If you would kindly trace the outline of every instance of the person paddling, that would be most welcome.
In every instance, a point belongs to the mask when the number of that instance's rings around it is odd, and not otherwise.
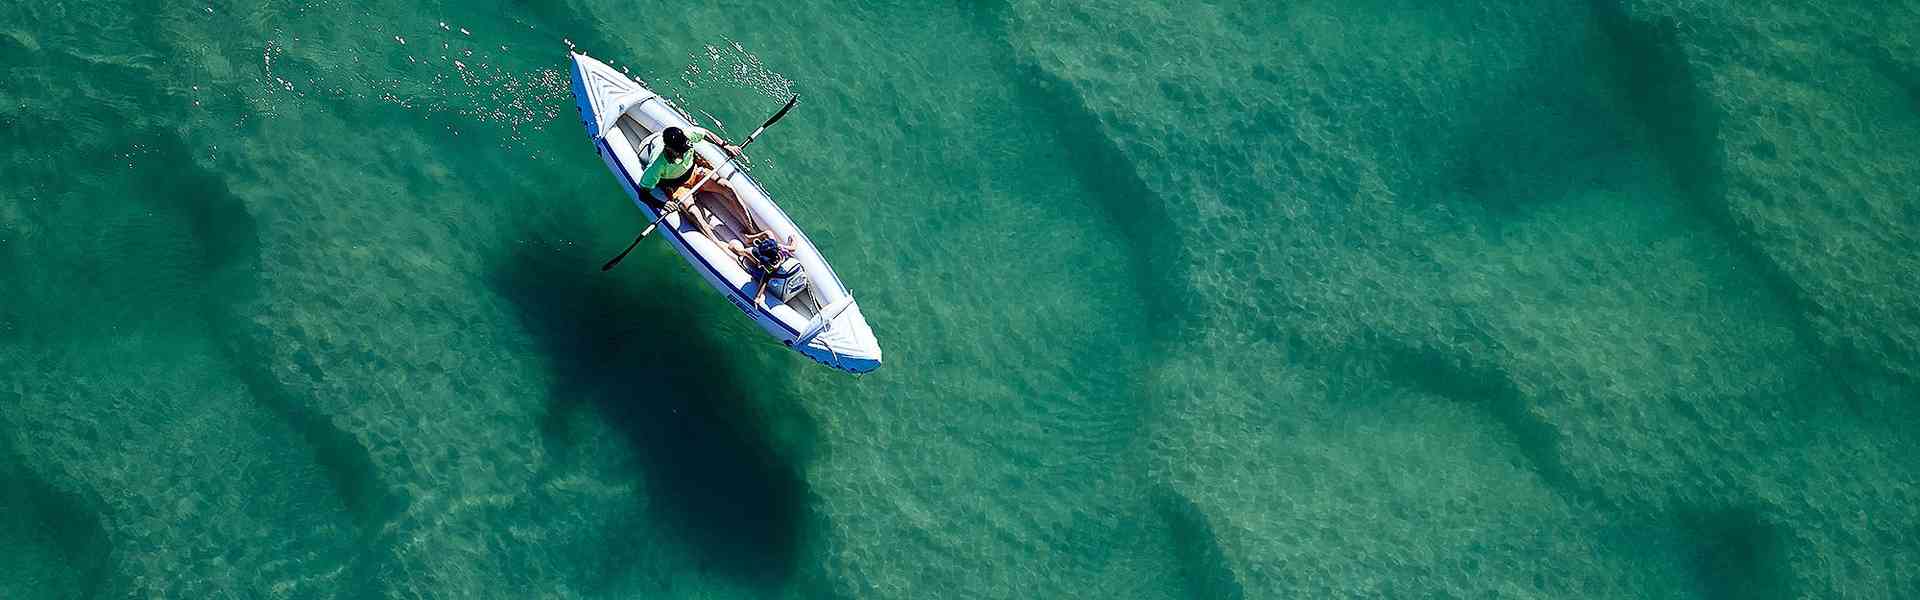
[[[644,188],[657,189],[670,199],[666,205],[658,207],[663,214],[693,204],[696,197],[690,185],[692,181],[702,179],[707,181],[697,190],[719,194],[738,205],[739,200],[729,184],[719,177],[706,178],[707,168],[698,164],[698,156],[690,150],[693,143],[710,139],[720,143],[728,153],[737,153],[740,149],[729,144],[705,128],[693,126],[690,133],[678,127],[669,127],[648,142],[654,159],[643,171],[637,183]],[[695,221],[710,239],[715,238],[705,219],[696,217]]]

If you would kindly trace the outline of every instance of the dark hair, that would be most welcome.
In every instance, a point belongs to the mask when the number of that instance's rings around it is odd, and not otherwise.
[[[683,130],[677,127],[668,127],[663,132],[663,141],[666,149],[671,152],[678,154],[684,153],[690,149],[690,145]]]
[[[757,241],[752,245],[750,253],[762,271],[779,275],[781,262],[791,254],[780,243],[771,238],[764,238]]]

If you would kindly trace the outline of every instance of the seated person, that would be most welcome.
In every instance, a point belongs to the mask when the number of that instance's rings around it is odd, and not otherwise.
[[[658,208],[663,214],[691,206],[697,190],[719,194],[738,205],[739,201],[730,186],[720,178],[706,179],[709,169],[699,164],[698,156],[690,150],[693,143],[711,138],[720,143],[731,154],[739,150],[705,128],[693,127],[690,133],[677,127],[669,127],[651,141],[654,159],[644,170],[636,183],[644,189],[658,189],[671,200],[667,204]],[[695,213],[693,219],[710,239],[716,239],[709,225]],[[691,182],[701,179],[707,180],[698,190],[691,189]]]
[[[726,246],[741,262],[750,276],[756,280],[755,304],[765,308],[763,298],[772,280],[790,277],[799,271],[798,265],[782,269],[782,264],[793,255],[796,248],[791,235],[784,244],[776,241],[770,232],[763,231],[747,235],[746,239],[749,245],[744,245],[739,241],[730,241]]]

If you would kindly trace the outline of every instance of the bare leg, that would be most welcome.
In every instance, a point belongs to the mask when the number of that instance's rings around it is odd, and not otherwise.
[[[757,230],[758,226],[753,221],[753,216],[739,199],[737,194],[729,183],[719,178],[709,179],[699,190],[702,191],[717,194],[726,199],[741,217],[745,221],[744,225],[750,230]],[[706,171],[703,167],[698,176],[704,177]]]
[[[680,210],[682,220],[691,220],[703,235],[717,243],[720,239],[714,232],[697,201],[697,194],[691,189],[692,179],[687,183],[676,189],[675,194],[685,196],[680,200],[684,207]],[[695,172],[696,177],[700,174]]]
[[[737,196],[734,192],[730,184],[723,180],[716,178],[707,181],[700,189],[700,191],[719,194],[738,204]],[[705,170],[703,169],[701,175],[704,178]]]

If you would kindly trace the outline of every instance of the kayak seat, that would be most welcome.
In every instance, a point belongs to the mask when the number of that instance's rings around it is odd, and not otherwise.
[[[657,157],[659,146],[653,142],[663,134],[657,132],[643,137],[640,134],[646,130],[630,117],[622,115],[623,126],[619,128],[622,133],[621,138],[630,145],[640,162],[640,171],[636,171],[636,175],[652,164]],[[651,189],[643,191],[655,202],[651,202],[657,207],[663,205],[668,198],[656,189]]]
[[[617,134],[610,133],[602,138],[622,164],[630,176],[637,178],[645,169],[652,159],[645,150],[647,148],[639,134],[644,131],[639,124],[630,117],[623,115],[616,123],[614,130]],[[649,205],[656,209],[664,203],[665,198],[653,190],[641,190],[642,195]],[[630,156],[639,158],[638,162],[625,159]]]
[[[810,287],[810,281],[798,260],[790,257],[785,259],[776,267],[775,272],[765,279],[767,290],[762,299],[770,306],[789,303],[802,296]],[[765,274],[758,266],[746,265],[746,270],[755,283],[761,280]],[[750,296],[758,294],[754,283],[750,283],[741,291]]]
[[[798,261],[789,257],[780,267],[773,278],[768,281],[769,293],[778,298],[784,303],[791,300],[799,294],[808,290],[810,282]]]

